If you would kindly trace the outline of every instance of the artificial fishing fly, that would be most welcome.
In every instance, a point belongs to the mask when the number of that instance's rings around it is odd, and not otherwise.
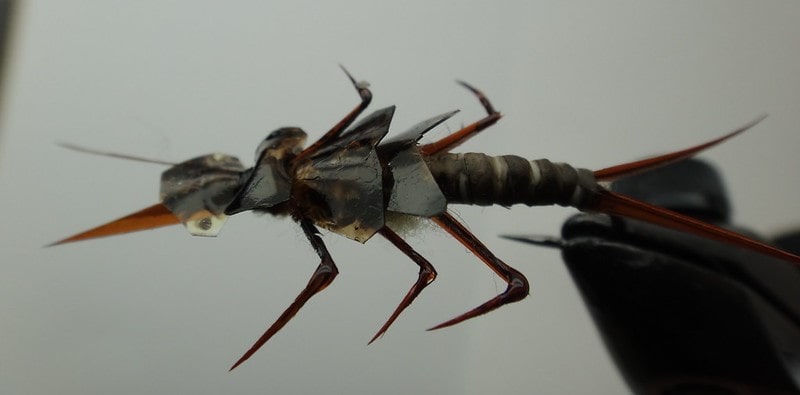
[[[369,343],[382,336],[400,314],[437,276],[433,265],[401,238],[387,221],[387,217],[396,214],[428,218],[465,246],[507,283],[505,291],[472,310],[431,328],[437,329],[453,325],[525,298],[529,292],[529,284],[524,275],[498,258],[474,235],[447,211],[448,204],[491,205],[558,205],[638,219],[761,252],[800,265],[800,257],[731,231],[612,192],[599,183],[642,172],[684,159],[747,130],[761,121],[763,117],[710,142],[668,154],[594,171],[576,168],[544,159],[528,160],[515,155],[494,156],[478,153],[457,154],[449,152],[502,118],[482,92],[463,82],[459,82],[477,96],[487,113],[485,117],[435,142],[422,145],[418,143],[424,134],[452,116],[454,111],[435,116],[390,139],[385,139],[394,113],[394,106],[381,109],[355,122],[371,102],[372,94],[366,83],[359,83],[345,70],[361,99],[360,103],[318,140],[304,149],[307,133],[296,127],[282,128],[270,133],[257,149],[254,166],[246,169],[237,158],[223,154],[206,155],[173,165],[162,174],[159,204],[53,243],[53,245],[182,223],[194,235],[215,236],[230,215],[245,211],[252,211],[290,217],[298,223],[321,261],[308,283],[295,300],[230,369],[235,368],[249,358],[287,323],[313,295],[327,287],[336,277],[338,270],[318,231],[320,227],[362,243],[377,234],[386,239],[419,266],[418,279]],[[124,155],[72,147],[100,155],[138,159]]]

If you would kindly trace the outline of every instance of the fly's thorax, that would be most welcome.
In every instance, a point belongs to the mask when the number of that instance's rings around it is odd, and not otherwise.
[[[551,205],[556,204],[564,206],[583,207],[599,187],[591,171],[584,169],[578,169],[564,163],[553,163],[546,159],[528,160],[515,155],[493,156],[477,153],[452,154],[448,153],[425,158],[426,163],[449,203],[480,205],[496,205],[510,206],[515,204],[536,205]]]
[[[374,111],[328,141],[324,135],[321,141],[326,143],[306,155],[301,153],[297,162],[293,164],[292,198],[290,203],[303,213],[313,213],[305,217],[314,220],[314,224],[359,242],[365,242],[383,227],[385,206],[383,179],[383,167],[376,149],[377,144],[387,134],[394,111],[394,106]]]
[[[285,202],[290,198],[292,182],[289,166],[292,158],[301,151],[307,135],[302,129],[294,127],[284,127],[269,134],[256,150],[256,164],[243,182],[240,189],[231,203],[224,212],[229,215],[244,211],[253,210],[267,211],[271,208]]]
[[[303,213],[304,217],[312,219],[316,225],[363,243],[383,226],[384,205],[382,168],[374,148],[367,146],[354,147],[339,155],[329,156],[300,165],[295,169],[291,204]]]

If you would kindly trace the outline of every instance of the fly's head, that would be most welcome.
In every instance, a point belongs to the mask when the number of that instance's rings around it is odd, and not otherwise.
[[[240,188],[242,176],[246,173],[240,161],[236,157],[217,153],[194,158],[178,164],[163,172],[161,179],[160,197],[162,202],[186,227],[192,235],[209,236],[216,236],[227,219],[225,210],[233,199]]]
[[[291,159],[301,152],[307,136],[302,129],[294,127],[284,127],[269,134],[256,150],[256,165],[245,174],[241,187],[225,210],[225,214],[230,215],[249,210],[268,210],[273,207],[289,200],[291,192],[292,178],[290,173]]]

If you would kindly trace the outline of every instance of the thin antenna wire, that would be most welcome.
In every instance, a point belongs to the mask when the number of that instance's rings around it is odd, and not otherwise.
[[[137,161],[158,164],[173,166],[175,165],[175,163],[161,160],[144,158],[135,156],[117,153],[107,152],[91,149],[67,143],[56,143],[61,147],[84,153],[110,157]]]

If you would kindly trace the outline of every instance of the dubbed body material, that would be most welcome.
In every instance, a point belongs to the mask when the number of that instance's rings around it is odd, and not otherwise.
[[[498,258],[446,210],[448,204],[499,205],[560,205],[630,217],[746,247],[799,264],[800,258],[746,237],[606,190],[598,182],[640,172],[688,157],[750,128],[760,119],[711,142],[651,159],[620,165],[594,172],[543,159],[531,161],[512,155],[494,157],[479,153],[453,154],[448,152],[498,121],[501,116],[481,92],[467,84],[461,83],[477,96],[487,113],[485,117],[433,143],[418,146],[419,139],[428,131],[451,117],[455,112],[448,112],[421,122],[407,131],[385,141],[394,112],[394,106],[378,110],[354,124],[355,119],[369,106],[372,96],[365,83],[358,83],[347,73],[362,100],[358,105],[316,142],[303,149],[307,134],[298,128],[281,128],[271,133],[257,149],[254,168],[245,169],[235,157],[218,154],[196,158],[173,166],[162,177],[162,203],[55,243],[63,243],[157,227],[182,222],[193,234],[216,235],[227,216],[249,210],[290,217],[299,224],[321,261],[305,288],[284,312],[231,368],[235,368],[249,358],[288,322],[312,296],[329,285],[339,271],[318,233],[317,226],[363,243],[378,234],[388,240],[420,267],[418,279],[370,342],[381,336],[402,312],[437,275],[434,267],[401,238],[386,222],[386,216],[395,213],[428,218],[465,246],[508,284],[506,290],[478,307],[432,328],[443,328],[486,313],[506,304],[521,300],[528,295],[529,285],[524,275]]]

